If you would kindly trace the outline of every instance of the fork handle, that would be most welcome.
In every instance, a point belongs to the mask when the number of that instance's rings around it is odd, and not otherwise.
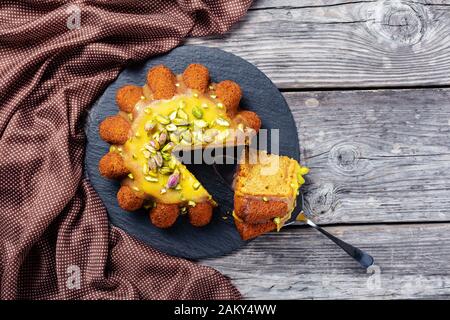
[[[338,238],[331,234],[321,227],[317,225],[312,221],[306,218],[306,223],[310,226],[314,228],[326,236],[345,251],[349,255],[361,265],[362,267],[367,268],[373,265],[374,261],[373,257],[356,247],[351,245],[344,241]]]

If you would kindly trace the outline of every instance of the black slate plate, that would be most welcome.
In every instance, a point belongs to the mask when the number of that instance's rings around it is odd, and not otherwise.
[[[116,195],[120,183],[107,180],[101,177],[98,171],[98,161],[108,150],[109,146],[98,137],[98,124],[106,117],[117,113],[115,98],[116,90],[126,84],[143,85],[148,70],[154,65],[164,64],[179,74],[191,63],[201,63],[209,68],[212,80],[216,82],[227,79],[235,80],[242,88],[243,92],[242,108],[254,111],[262,118],[262,127],[268,129],[279,129],[280,142],[279,153],[299,160],[299,144],[296,126],[289,108],[281,94],[273,83],[260,71],[250,63],[234,55],[218,49],[198,46],[183,46],[175,49],[167,54],[153,58],[143,64],[126,68],[120,75],[106,90],[91,109],[86,126],[86,132],[88,140],[85,159],[86,173],[96,191],[98,192],[108,211],[110,222],[153,247],[170,255],[193,259],[199,259],[224,255],[243,246],[246,242],[242,241],[234,226],[233,220],[229,215],[233,208],[233,193],[227,182],[235,170],[235,165],[193,165],[187,166],[209,191],[220,206],[215,211],[213,220],[207,227],[197,228],[190,225],[186,217],[181,217],[173,227],[168,230],[162,230],[155,227],[150,223],[148,216],[143,210],[132,213],[123,211],[117,204]],[[299,196],[296,214],[300,209],[302,204]]]

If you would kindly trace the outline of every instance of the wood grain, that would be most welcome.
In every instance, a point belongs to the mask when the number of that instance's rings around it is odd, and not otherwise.
[[[297,227],[283,230],[280,234],[272,233],[259,238],[240,251],[223,258],[203,261],[203,263],[213,267],[230,277],[247,299],[381,299],[433,298],[450,299],[450,277],[447,264],[450,259],[450,248],[447,244],[450,240],[450,226],[446,224],[430,224],[428,225],[395,225],[327,227],[327,230],[373,255],[375,259],[376,266],[367,271],[362,268],[329,240],[310,228]]]
[[[254,6],[237,26],[224,36],[189,40],[187,44],[200,44],[219,47],[236,54],[255,64],[264,72],[281,88],[379,87],[438,86],[450,86],[450,0],[428,0],[424,1],[394,0],[353,1],[349,0],[293,0],[271,1],[256,1]]]
[[[285,93],[298,127],[303,162],[312,169],[304,188],[307,209],[315,213],[316,220],[320,223],[361,223],[424,221],[450,221],[450,89],[427,89],[423,90],[327,91]]]

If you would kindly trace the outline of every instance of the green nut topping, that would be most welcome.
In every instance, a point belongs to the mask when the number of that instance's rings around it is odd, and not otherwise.
[[[188,204],[189,206],[194,207],[196,206],[196,203],[194,201],[190,200],[189,199]]]
[[[194,190],[198,190],[200,188],[201,184],[197,181],[198,182],[194,182],[192,186]]]
[[[202,109],[198,108],[200,107],[194,106],[193,110],[192,108],[192,113],[197,119],[201,119],[203,117],[203,113]]]
[[[166,175],[171,174],[174,170],[169,167],[165,166],[164,166],[160,168],[159,171],[161,174]]]
[[[181,119],[188,120],[188,114],[184,111],[181,109],[180,108],[177,112],[177,117]]]
[[[206,121],[202,120],[195,120],[194,122],[194,126],[200,128],[204,128],[208,127],[208,123]]]
[[[157,182],[159,181],[158,178],[150,176],[145,176],[144,179],[149,182]]]
[[[170,119],[168,117],[161,115],[159,115],[159,114],[155,116],[155,119],[160,123],[164,125],[166,125],[170,123]]]
[[[175,124],[171,123],[172,124],[168,124],[166,127],[167,131],[172,132],[176,131],[177,130],[177,126]]]
[[[218,125],[227,127],[230,126],[229,120],[228,122],[227,120],[220,117],[215,120],[215,121]]]
[[[169,116],[169,119],[173,121],[177,116],[177,111],[173,111]]]

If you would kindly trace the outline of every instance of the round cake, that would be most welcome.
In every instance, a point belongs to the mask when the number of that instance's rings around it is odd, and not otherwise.
[[[247,144],[260,128],[261,122],[258,116],[253,112],[241,109],[239,105],[243,92],[237,83],[227,80],[217,83],[211,83],[208,68],[199,64],[190,64],[181,75],[176,75],[168,68],[162,65],[156,66],[148,71],[146,82],[143,86],[126,85],[117,91],[116,100],[118,108],[118,114],[103,119],[99,128],[100,137],[111,145],[110,151],[99,160],[99,171],[103,177],[122,181],[117,196],[117,200],[120,207],[128,211],[135,211],[141,208],[148,210],[151,222],[157,227],[168,228],[173,225],[181,214],[186,214],[191,224],[200,227],[209,223],[213,213],[213,207],[217,205],[208,192],[175,154],[181,150],[191,150]]]

